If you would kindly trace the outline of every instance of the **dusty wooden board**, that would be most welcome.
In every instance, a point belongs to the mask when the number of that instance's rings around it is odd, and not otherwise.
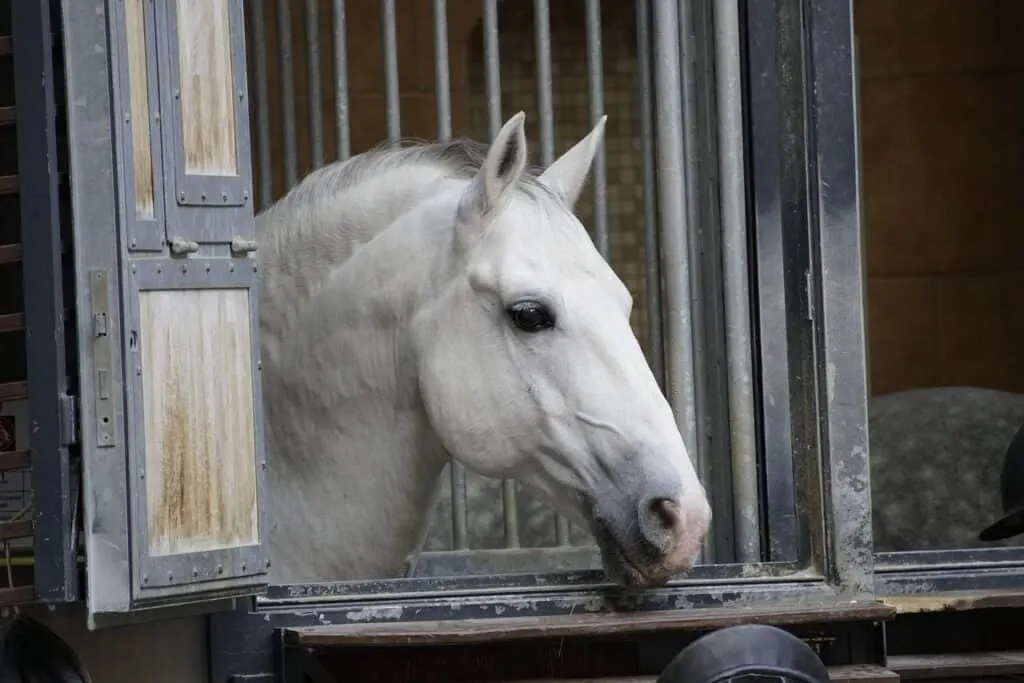
[[[149,102],[148,66],[146,44],[152,37],[147,35],[143,0],[128,0],[124,4],[128,53],[129,91],[131,121],[132,157],[136,216],[151,219],[154,215],[155,205]]]
[[[10,588],[0,588],[0,606],[4,606],[19,605],[31,602],[35,600],[35,595],[34,586],[30,585],[20,586]]]
[[[28,394],[28,382],[10,382],[8,383],[0,383],[0,401],[12,401],[27,398]]]
[[[753,607],[729,607],[637,613],[611,613],[439,621],[331,625],[288,628],[283,630],[285,642],[310,647],[391,645],[438,645],[503,641],[517,639],[604,635],[647,632],[666,629],[694,630],[720,628],[745,623],[780,625],[861,621],[887,619],[895,614],[893,609],[878,602],[864,601],[855,603],[806,605],[764,604]]]
[[[0,472],[4,472],[17,469],[21,469],[30,466],[31,462],[29,451],[25,450],[16,450],[12,451],[0,452]]]
[[[6,175],[0,176],[0,194],[16,194],[19,190],[19,177],[16,175]]]
[[[0,522],[0,541],[3,541],[29,537],[33,535],[33,524],[32,520],[20,520],[18,521],[8,521]]]
[[[878,597],[879,601],[894,608],[898,614],[904,614],[949,611],[965,611],[981,609],[1024,607],[1024,591],[1013,590],[1009,591],[970,591],[950,593],[934,593]]]
[[[900,677],[892,671],[878,665],[848,665],[828,667],[830,679],[833,683],[857,683],[875,681],[879,682],[896,683]],[[629,676],[625,677],[574,678],[570,679],[537,679],[506,681],[500,683],[653,683],[657,680],[657,676]]]
[[[147,290],[140,295],[143,390],[146,449],[146,474],[149,552],[154,556],[206,551],[254,544],[258,541],[252,367],[250,360],[249,292],[242,289]]]
[[[21,261],[23,256],[23,246],[19,243],[11,244],[0,245],[0,264],[17,263]]]
[[[228,0],[177,0],[178,48],[182,88],[180,93],[186,173],[198,175],[236,175],[238,171],[235,122],[229,11]]]
[[[12,313],[0,315],[0,332],[11,332],[24,330],[25,324],[24,314],[20,313]]]
[[[904,679],[965,678],[1019,674],[1024,674],[1024,651],[1006,651],[1004,652],[987,652],[954,654],[889,656],[887,662],[888,668]]]

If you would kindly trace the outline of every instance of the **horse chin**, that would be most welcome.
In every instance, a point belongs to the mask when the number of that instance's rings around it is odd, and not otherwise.
[[[608,579],[623,588],[655,588],[663,586],[672,578],[672,574],[642,562],[635,561],[626,549],[616,541],[612,535],[599,524],[595,524],[593,531],[600,550],[604,572]]]

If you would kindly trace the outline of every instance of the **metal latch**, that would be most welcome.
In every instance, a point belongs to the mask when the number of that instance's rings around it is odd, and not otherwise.
[[[258,242],[251,240],[247,240],[236,237],[231,240],[231,251],[234,253],[248,253],[255,252],[258,248]]]
[[[178,237],[170,239],[170,249],[172,253],[178,255],[198,252],[199,248],[199,244],[194,241],[188,240]]]

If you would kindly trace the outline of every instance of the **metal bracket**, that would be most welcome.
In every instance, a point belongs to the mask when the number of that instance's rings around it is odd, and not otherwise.
[[[198,252],[199,248],[199,244],[194,241],[184,239],[179,237],[175,237],[170,240],[170,249],[172,253],[178,255]]]
[[[247,240],[237,237],[236,237],[231,240],[230,248],[233,253],[246,253],[255,252],[258,248],[258,243],[253,240]]]
[[[79,440],[78,423],[79,416],[77,396],[62,393],[59,397],[60,405],[59,426],[62,446],[69,446],[77,444]]]
[[[110,271],[106,269],[97,269],[90,272],[90,281],[91,311],[93,324],[92,337],[94,368],[94,391],[97,446],[107,448],[115,446],[115,421],[112,360],[113,356],[112,340],[109,332],[110,294]]]

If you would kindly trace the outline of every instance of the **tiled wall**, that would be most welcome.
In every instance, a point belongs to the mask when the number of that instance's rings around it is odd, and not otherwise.
[[[1024,3],[1012,0],[855,0],[856,30],[859,41],[862,156],[871,390],[875,394],[936,385],[973,385],[1024,392],[1024,116]]]

